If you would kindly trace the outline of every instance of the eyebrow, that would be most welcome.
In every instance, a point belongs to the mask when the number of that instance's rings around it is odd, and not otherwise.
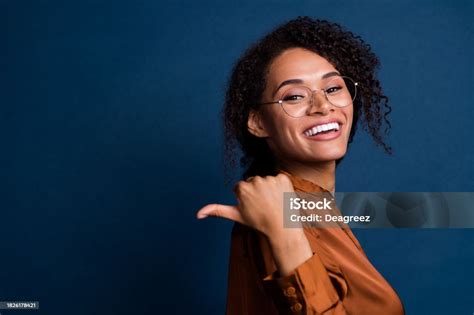
[[[284,86],[294,84],[301,84],[305,82],[301,79],[290,79],[282,82],[275,90],[272,95],[274,97],[278,90]],[[325,79],[332,76],[336,76],[336,75],[340,76],[340,73],[336,71],[332,71],[332,72],[325,73],[325,74],[321,76],[321,79]]]

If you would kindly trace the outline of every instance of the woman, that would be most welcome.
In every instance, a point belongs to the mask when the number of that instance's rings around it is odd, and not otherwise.
[[[384,121],[390,127],[386,117],[390,109],[376,77],[379,60],[363,40],[333,23],[304,17],[300,17],[280,26],[248,49],[234,67],[227,92],[224,114],[227,151],[231,158],[239,145],[243,153],[241,163],[245,167],[244,180],[237,183],[235,190],[238,206],[210,204],[198,211],[197,217],[217,216],[235,221],[232,236],[228,287],[227,314],[404,314],[402,303],[393,289],[372,265],[349,228],[285,228],[283,220],[283,193],[288,192],[335,192],[335,171],[355,133],[359,119],[377,143],[390,153],[390,148],[383,141],[380,131]]]

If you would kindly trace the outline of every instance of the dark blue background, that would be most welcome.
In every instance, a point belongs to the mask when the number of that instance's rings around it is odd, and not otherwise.
[[[384,64],[379,74],[393,107],[391,142],[396,152],[392,158],[386,155],[361,132],[337,172],[337,191],[472,191],[474,182],[472,134],[473,130],[473,4],[469,1],[422,1],[415,4],[407,1],[188,1],[1,1],[1,91],[0,134],[2,148],[0,158],[0,300],[40,300],[41,310],[31,314],[223,314],[225,303],[230,222],[214,219],[197,222],[193,213],[206,202],[234,202],[230,187],[223,186],[221,132],[219,116],[226,81],[233,62],[249,44],[286,19],[304,14],[339,22],[369,42]],[[474,310],[474,269],[474,230],[367,230],[355,232],[374,265],[398,291],[409,314],[471,314]]]

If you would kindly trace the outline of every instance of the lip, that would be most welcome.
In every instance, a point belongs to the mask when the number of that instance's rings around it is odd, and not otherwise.
[[[341,136],[342,132],[342,128],[344,124],[340,120],[336,119],[330,119],[328,120],[320,121],[316,123],[311,125],[304,129],[303,134],[304,137],[310,140],[317,141],[325,141],[332,140],[336,139]],[[329,133],[325,134],[318,134],[314,136],[308,136],[304,134],[304,132],[316,126],[324,124],[328,124],[326,123],[338,123],[339,127],[338,131],[333,131]]]

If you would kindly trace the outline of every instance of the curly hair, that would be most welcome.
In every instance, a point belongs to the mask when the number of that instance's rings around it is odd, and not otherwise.
[[[388,154],[392,154],[392,148],[385,143],[380,131],[385,122],[385,134],[387,134],[391,126],[387,116],[392,111],[388,103],[388,97],[384,95],[379,81],[376,77],[376,70],[381,66],[378,57],[371,51],[371,47],[358,36],[346,30],[338,24],[305,16],[300,16],[281,25],[247,49],[234,66],[228,83],[222,115],[224,127],[225,155],[228,164],[226,170],[230,171],[236,168],[240,148],[241,152],[240,166],[244,168],[243,177],[273,175],[277,172],[275,159],[265,140],[252,135],[247,128],[247,121],[251,109],[259,110],[254,104],[260,103],[262,95],[266,85],[266,77],[271,62],[287,49],[299,47],[312,51],[326,59],[341,73],[352,78],[359,83],[357,97],[354,101],[354,110],[352,127],[349,137],[349,144],[353,140],[359,120],[363,127],[372,137],[375,143],[383,148]],[[336,166],[343,159],[336,160]]]

